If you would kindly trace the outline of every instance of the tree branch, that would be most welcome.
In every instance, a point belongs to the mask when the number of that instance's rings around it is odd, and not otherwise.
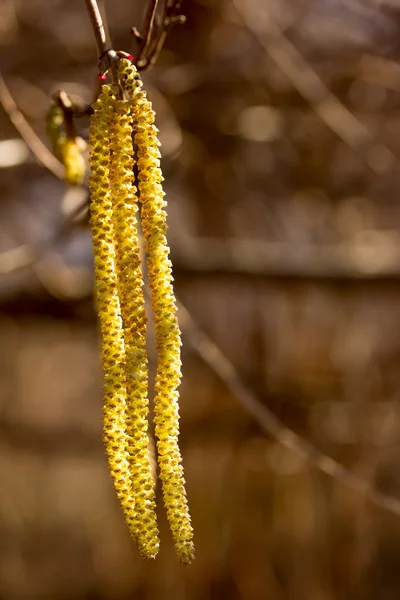
[[[169,31],[174,24],[180,24],[185,22],[186,18],[179,14],[182,3],[182,0],[165,0],[161,18],[158,27],[155,27],[158,1],[151,0],[152,3],[147,14],[145,31],[142,37],[141,43],[143,47],[137,58],[136,63],[138,70],[144,70],[149,69],[155,64],[164,44]],[[155,34],[153,32],[157,30]]]
[[[400,500],[377,490],[366,480],[358,476],[333,459],[316,448],[306,440],[283,424],[268,407],[263,404],[254,392],[245,385],[233,365],[220,349],[197,325],[186,308],[181,302],[177,301],[179,320],[188,343],[193,349],[219,378],[223,381],[248,414],[252,416],[262,430],[287,449],[303,457],[321,471],[337,480],[351,489],[362,495],[372,503],[400,517]]]
[[[11,121],[38,161],[56,177],[62,181],[65,177],[64,172],[64,168],[60,161],[54,156],[37,135],[27,121],[18,108],[0,72],[0,102]]]
[[[53,244],[63,239],[73,228],[77,224],[84,218],[88,204],[87,198],[76,207],[75,207],[65,220],[56,230],[48,241],[29,244],[23,244],[0,253],[0,274],[8,274],[22,268],[31,267],[35,266],[40,260],[45,259]]]
[[[397,164],[396,158],[391,150],[383,143],[378,142],[370,129],[353,114],[331,91],[322,79],[284,33],[283,29],[276,17],[268,8],[263,9],[261,16],[251,5],[243,0],[233,0],[233,4],[244,24],[257,42],[275,64],[288,79],[301,96],[308,102],[314,111],[330,130],[357,154],[361,156],[369,168],[374,172],[380,175],[393,170]]]
[[[159,0],[151,0],[146,14],[143,32],[141,36],[141,42],[137,53],[136,62],[139,64],[141,60],[145,58],[151,44],[155,22],[155,19],[159,2]]]
[[[109,49],[106,35],[104,26],[103,25],[102,17],[96,0],[85,0],[86,5],[89,16],[96,41],[98,53],[99,58],[106,54]]]
[[[400,278],[400,236],[396,236],[377,230],[371,230],[366,240],[357,238],[335,243],[292,243],[287,241],[275,242],[242,238],[221,239],[195,237],[184,243],[178,243],[172,249],[172,259],[176,273],[183,276],[234,277],[267,281],[276,280],[280,283],[295,281],[325,283],[345,283],[356,284],[365,282],[369,283],[398,282]]]

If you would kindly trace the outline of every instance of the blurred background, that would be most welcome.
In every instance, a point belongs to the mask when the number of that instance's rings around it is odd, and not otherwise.
[[[177,294],[201,329],[215,342],[235,369],[228,376],[238,388],[220,379],[217,353],[206,364],[198,354],[192,329],[184,329],[184,378],[181,390],[181,444],[196,540],[197,560],[188,568],[177,563],[161,506],[161,551],[154,563],[141,560],[124,524],[107,469],[101,430],[102,380],[94,305],[91,241],[85,218],[71,218],[88,200],[87,188],[69,188],[36,162],[2,108],[0,120],[0,600],[209,600],[394,600],[400,593],[400,419],[400,65],[400,1],[388,0],[185,0],[182,7],[188,22],[173,29],[154,69],[143,75],[158,116],[169,207],[169,231]],[[0,69],[15,102],[35,132],[45,141],[45,121],[50,95],[59,88],[90,103],[97,71],[94,40],[83,0],[2,0],[0,4]],[[135,53],[131,26],[141,27],[147,2],[105,2],[114,46]],[[287,427],[365,482],[364,494],[348,487],[349,477],[313,452],[284,447],[290,436]],[[274,434],[242,404],[247,393],[260,411],[270,410],[281,422]],[[390,499],[372,504],[368,485]],[[77,122],[80,133],[87,138],[87,118]]]

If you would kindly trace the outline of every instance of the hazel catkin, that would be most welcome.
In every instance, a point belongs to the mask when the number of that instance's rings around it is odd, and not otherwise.
[[[181,455],[178,443],[179,421],[178,389],[181,379],[181,362],[180,353],[181,341],[173,285],[172,268],[166,234],[167,227],[164,194],[161,184],[163,180],[160,164],[159,144],[154,111],[142,87],[140,78],[134,66],[126,60],[120,60],[121,78],[131,98],[134,134],[134,140],[137,150],[138,185],[142,227],[146,243],[146,254],[154,317],[158,358],[155,388],[155,430],[157,438],[158,461],[162,483],[164,502],[177,553],[182,562],[190,563],[194,556],[193,533],[187,501]]]
[[[118,497],[123,509],[125,518],[131,533],[135,535],[136,530],[128,448],[125,363],[125,350],[123,326],[120,310],[117,275],[115,265],[114,230],[110,180],[110,129],[113,116],[114,101],[110,86],[103,86],[100,96],[93,106],[94,111],[91,119],[89,132],[90,142],[89,162],[91,170],[89,181],[91,195],[90,216],[93,245],[97,303],[102,341],[102,357],[104,376],[104,438],[110,471]]]
[[[146,341],[146,318],[144,298],[142,289],[143,279],[140,262],[138,236],[136,224],[137,203],[136,188],[133,182],[133,160],[131,109],[130,103],[123,100],[115,100],[113,108],[113,120],[110,130],[111,153],[112,155],[110,177],[112,195],[119,296],[124,330],[128,421],[130,430],[129,445],[132,487],[135,504],[134,519],[135,533],[140,552],[145,558],[154,558],[158,551],[159,545],[158,530],[155,511],[155,495],[148,446],[148,424],[147,417],[149,413]]]
[[[179,427],[178,389],[181,381],[181,339],[173,286],[172,269],[166,235],[167,227],[158,138],[154,112],[145,92],[138,71],[128,60],[119,59],[119,86],[104,86],[93,108],[89,132],[90,149],[89,158],[90,167],[91,215],[98,311],[101,331],[104,378],[104,437],[111,474],[130,531],[136,539],[142,556],[152,559],[158,551],[159,540],[155,509],[155,494],[148,447],[148,370],[146,348],[146,318],[136,216],[139,203],[142,229],[146,243],[147,271],[150,285],[158,355],[155,388],[155,431],[157,439],[157,452],[165,506],[177,553],[182,562],[190,563],[194,556],[193,533],[186,495],[182,461],[178,443]],[[138,175],[138,195],[134,179],[135,169]]]
[[[55,155],[64,166],[64,171],[65,181],[70,185],[78,185],[82,183],[85,177],[86,171],[86,166],[83,152],[86,148],[86,144],[82,137],[78,136],[73,133],[66,134],[65,129],[64,115],[62,110],[56,102],[53,102],[48,111],[46,119],[46,128],[48,137]]]

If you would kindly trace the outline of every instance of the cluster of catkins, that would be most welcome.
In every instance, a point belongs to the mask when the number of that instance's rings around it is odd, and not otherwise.
[[[155,510],[155,492],[149,453],[148,416],[148,371],[146,347],[146,318],[136,216],[139,207],[142,228],[146,244],[146,257],[154,317],[158,358],[154,406],[158,462],[165,506],[178,557],[185,563],[191,562],[194,553],[192,528],[187,503],[184,478],[178,441],[178,388],[181,378],[180,339],[166,233],[166,217],[157,129],[154,123],[155,116],[136,69],[128,59],[119,59],[119,86],[103,85],[100,95],[93,107],[89,133],[89,150],[91,205],[91,224],[94,254],[97,303],[102,339],[102,355],[104,375],[104,437],[111,475],[129,528],[137,543],[142,556],[153,559],[159,550],[159,535]],[[138,181],[136,189],[134,171],[135,162]]]

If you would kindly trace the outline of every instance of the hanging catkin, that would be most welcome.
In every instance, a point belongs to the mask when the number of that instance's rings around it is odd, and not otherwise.
[[[46,128],[48,137],[55,155],[64,166],[64,174],[66,183],[72,186],[82,184],[86,173],[86,167],[85,160],[82,153],[86,146],[84,140],[80,137],[71,133],[67,136],[65,129],[65,125],[63,112],[56,102],[53,102],[48,110],[46,118]]]
[[[89,181],[91,196],[91,223],[94,258],[97,304],[102,340],[102,356],[104,376],[104,437],[111,475],[130,531],[134,535],[136,531],[128,449],[124,334],[120,312],[120,308],[115,261],[113,214],[110,183],[110,128],[114,112],[114,99],[109,86],[103,86],[100,96],[93,106],[94,112],[91,118],[89,134],[90,138],[90,148],[89,161],[91,172]]]
[[[178,388],[181,380],[180,335],[173,285],[172,271],[166,234],[167,227],[164,194],[161,183],[163,179],[160,164],[159,144],[154,111],[142,88],[142,83],[134,66],[127,60],[120,60],[121,79],[131,96],[134,134],[134,140],[137,151],[137,160],[142,226],[146,244],[147,267],[151,290],[158,356],[155,389],[155,430],[157,438],[158,459],[163,490],[164,501],[178,556],[185,563],[191,562],[194,553],[193,540],[193,532],[188,508],[180,449],[178,444],[179,422]]]
[[[127,402],[130,432],[130,454],[132,485],[135,504],[134,520],[135,534],[141,554],[147,558],[154,558],[159,548],[158,530],[155,512],[155,495],[148,448],[148,387],[146,343],[146,317],[143,290],[143,279],[140,262],[138,237],[136,225],[137,199],[133,171],[134,166],[132,140],[131,107],[129,102],[122,100],[115,100],[113,110],[113,122],[110,129],[111,153],[112,157],[110,176],[112,194],[119,296],[124,330],[126,370]]]
[[[157,438],[158,460],[166,510],[178,556],[185,563],[190,563],[194,555],[193,534],[187,502],[181,457],[178,443],[179,425],[178,389],[181,379],[180,336],[166,233],[167,227],[158,138],[151,104],[147,98],[137,71],[128,60],[119,59],[119,85],[115,87],[118,100],[109,86],[104,86],[93,108],[89,133],[90,157],[91,222],[95,263],[97,298],[103,348],[104,392],[104,437],[111,473],[130,531],[137,541],[141,555],[152,559],[158,551],[159,541],[155,510],[155,495],[148,448],[148,370],[146,350],[146,315],[142,288],[143,280],[140,262],[136,215],[139,200],[142,227],[146,243],[147,270],[150,284],[158,355],[155,389],[155,430]],[[139,199],[134,183],[134,156],[132,133],[137,154]]]

